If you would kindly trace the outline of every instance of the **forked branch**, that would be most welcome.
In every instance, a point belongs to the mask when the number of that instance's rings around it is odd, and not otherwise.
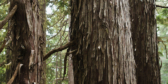
[[[2,29],[2,27],[6,24],[9,19],[11,19],[11,18],[15,13],[17,9],[17,5],[16,4],[7,16],[6,16],[4,20],[0,22],[0,29]]]
[[[68,43],[61,47],[54,49],[50,51],[44,56],[43,61],[44,61],[52,55],[53,53],[64,50],[65,49],[72,45],[74,42],[75,41],[72,41]]]

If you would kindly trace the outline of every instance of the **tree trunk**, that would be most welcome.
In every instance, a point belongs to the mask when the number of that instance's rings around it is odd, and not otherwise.
[[[129,1],[127,0],[75,0],[71,0],[71,19],[70,36],[70,40],[72,41],[74,40],[76,45],[71,46],[70,50],[77,50],[77,52],[72,54],[74,75],[74,84],[136,84],[135,67],[135,63],[134,59],[130,28],[131,28],[130,20],[129,7]]]
[[[47,28],[46,23],[46,1],[44,0],[38,0],[40,5],[40,17],[42,21],[43,28],[44,32],[44,43],[43,50],[45,51],[43,51],[45,55],[46,53],[46,26]],[[43,84],[46,84],[46,72],[47,68],[46,67],[46,61],[43,61],[43,66],[42,79]]]
[[[10,75],[13,75],[15,71],[17,65],[20,63],[20,67],[19,68],[18,73],[13,83],[14,84],[30,84],[34,83],[39,84],[43,84],[41,81],[42,64],[43,58],[42,60],[43,54],[44,38],[43,34],[44,34],[41,22],[39,15],[38,2],[37,0],[11,0],[10,10],[16,5],[18,6],[17,10],[15,14],[9,22],[9,26],[10,25],[14,22],[14,26],[12,28],[11,35],[12,39],[11,48],[12,62],[11,69],[13,70],[11,74],[10,72]]]
[[[137,67],[136,69],[137,83],[140,84],[161,84],[160,79],[160,75],[159,60],[157,46],[157,33],[156,26],[155,9],[155,0],[130,0],[131,12],[131,17],[132,25],[131,23],[132,29],[132,33],[134,53],[134,56]]]
[[[68,64],[69,65],[68,68],[68,84],[74,84],[74,80],[73,69],[73,63],[71,57],[72,59],[72,55],[69,55]]]

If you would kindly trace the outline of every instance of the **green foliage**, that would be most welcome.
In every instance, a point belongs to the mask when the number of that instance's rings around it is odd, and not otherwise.
[[[46,52],[48,52],[53,49],[61,46],[68,42],[68,32],[65,31],[67,31],[69,26],[68,19],[68,14],[70,13],[69,6],[69,0],[57,0],[53,2],[52,1],[48,1],[46,11],[47,17],[46,26],[47,24],[46,37],[47,41],[46,42]],[[64,66],[64,58],[66,51],[66,50],[53,54],[50,58],[48,58],[46,62],[47,66],[47,75],[46,73],[47,79],[47,84],[52,84],[56,82],[59,84],[68,84],[68,80],[67,79],[63,81],[62,81]],[[66,77],[64,78],[67,78],[67,74]]]
[[[161,59],[160,60],[161,65],[162,63],[161,74],[161,80],[162,84],[168,84],[168,75],[167,77],[168,73],[168,59],[166,59],[168,56],[168,14],[167,16],[168,12],[168,9],[166,8],[157,8],[156,10],[157,14],[155,15],[157,15],[156,20],[157,18],[157,22],[158,30],[157,28],[158,40],[158,53]],[[157,0],[156,4],[164,6],[167,6],[168,2],[163,0]]]
[[[0,0],[0,4],[4,4],[0,6],[0,21],[1,21],[7,16],[8,12],[8,10],[9,4],[3,2],[7,1],[5,0]],[[0,84],[6,84],[6,70],[5,66],[1,66],[3,67],[0,67]],[[0,46],[1,46],[3,41],[6,34],[6,29],[8,25],[7,23],[3,28],[4,29],[0,30]],[[3,60],[6,60],[5,50],[5,48],[0,54],[0,64],[5,61]]]

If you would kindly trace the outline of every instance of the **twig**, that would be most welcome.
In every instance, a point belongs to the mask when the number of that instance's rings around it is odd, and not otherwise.
[[[1,4],[0,5],[1,6],[7,3],[7,0],[5,1]]]
[[[52,55],[53,53],[64,50],[65,49],[72,45],[74,42],[75,41],[72,41],[68,43],[63,46],[56,49],[54,49],[50,51],[44,56],[43,61],[44,61]]]
[[[12,18],[12,17],[15,13],[17,9],[17,5],[15,5],[11,11],[5,18],[4,20],[0,22],[0,29],[2,29],[2,27],[6,24],[8,20]]]
[[[12,84],[17,75],[19,68],[20,64],[19,62],[14,73],[12,77],[8,82],[7,84]]]

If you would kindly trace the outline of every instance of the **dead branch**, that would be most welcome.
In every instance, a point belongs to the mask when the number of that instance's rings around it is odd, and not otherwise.
[[[7,60],[3,61],[4,62],[0,63],[0,67],[3,67],[1,66],[5,65],[6,61]]]
[[[66,68],[67,56],[69,56],[69,54],[71,54],[77,51],[78,50],[74,50],[69,52],[69,49],[68,49],[64,59],[64,70],[63,79],[63,81],[66,73]]]
[[[15,13],[17,9],[17,5],[15,5],[9,14],[6,16],[4,20],[0,22],[0,29],[2,29],[2,27],[6,24],[9,19],[11,19],[11,18]]]
[[[72,45],[74,42],[75,41],[72,41],[68,43],[63,46],[56,49],[54,49],[50,51],[44,56],[43,61],[44,61],[52,55],[53,53],[64,50],[65,49]]]
[[[168,8],[167,6],[164,6],[156,5],[156,7],[164,8]]]
[[[10,30],[13,26],[14,24],[13,22],[10,26],[8,31],[3,42],[2,46],[0,48],[0,54],[5,47],[6,43],[8,43],[10,42],[7,42],[6,37],[7,39],[9,32],[10,34]],[[8,40],[10,41],[12,39]]]
[[[5,46],[6,42],[5,38],[2,45],[0,48],[0,53],[1,53]]]
[[[162,61],[159,56],[160,62],[161,60],[161,65],[159,65],[159,69],[161,69],[162,65]]]
[[[162,43],[165,47],[166,55],[166,59],[168,59],[167,54],[167,48],[165,43],[163,41]]]
[[[12,77],[8,82],[7,84],[12,84],[17,75],[19,68],[20,64],[19,62],[14,73]]]
[[[5,4],[7,4],[7,0],[5,1],[1,4],[0,5],[1,6]]]
[[[78,50],[74,50],[66,53],[68,54],[68,55],[73,53],[77,51]]]

